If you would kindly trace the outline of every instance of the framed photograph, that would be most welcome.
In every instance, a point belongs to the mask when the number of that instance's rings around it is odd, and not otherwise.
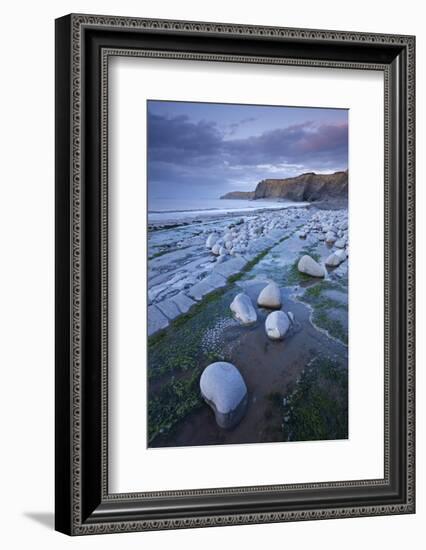
[[[72,14],[56,20],[56,530],[73,535],[415,513],[414,405],[414,312],[415,38],[406,36]]]

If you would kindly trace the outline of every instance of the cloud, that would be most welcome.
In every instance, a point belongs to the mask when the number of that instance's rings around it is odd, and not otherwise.
[[[248,117],[236,122],[232,123],[229,125],[229,129],[226,134],[228,136],[236,135],[235,134],[240,127],[251,122],[255,122],[257,119],[254,117]]]
[[[327,124],[308,121],[283,128],[277,128],[246,138],[230,139],[229,130],[222,130],[212,121],[193,121],[187,116],[166,117],[158,114],[148,114],[148,173],[150,185],[155,182],[170,186],[178,184],[188,190],[192,188],[197,194],[203,189],[226,190],[227,181],[232,185],[236,180],[247,183],[248,188],[253,188],[257,181],[270,175],[274,177],[286,177],[308,171],[326,172],[346,168],[348,160],[348,124]],[[247,118],[231,125],[235,132],[238,126],[253,120]],[[241,177],[236,178],[237,172]]]
[[[348,128],[346,124],[334,125],[316,124],[309,121],[305,123],[277,129],[262,133],[261,135],[227,142],[227,154],[238,160],[240,164],[253,165],[259,164],[308,163],[323,162],[328,159],[347,161]]]
[[[200,162],[209,158],[215,158],[220,154],[222,145],[223,137],[217,128],[214,122],[201,121],[197,123],[191,122],[187,116],[183,115],[172,118],[169,118],[158,115],[150,114],[148,118],[148,135],[150,160],[155,161],[186,163],[196,162]]]

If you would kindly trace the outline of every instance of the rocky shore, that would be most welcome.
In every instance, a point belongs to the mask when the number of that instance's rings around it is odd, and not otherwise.
[[[258,255],[263,253],[292,232],[296,223],[303,223],[307,213],[295,207],[281,211],[265,212],[251,216],[230,218],[227,216],[211,221],[195,223],[176,227],[174,233],[170,230],[151,232],[149,240],[148,293],[148,335],[150,336],[167,327],[171,321],[188,312],[190,308],[209,294],[227,285],[228,279],[243,271]]]
[[[223,216],[150,232],[148,239],[148,307],[149,446],[195,445],[346,437],[347,403],[343,395],[347,389],[347,294],[349,246],[347,208],[319,209],[311,206],[258,212],[247,216]],[[321,423],[313,409],[312,391],[322,404]],[[300,433],[297,417],[301,414],[308,415],[308,428]],[[230,392],[228,378],[234,380],[238,391]],[[332,423],[333,413],[341,416],[339,427]]]
[[[280,211],[266,212],[243,218],[236,218],[231,221],[226,217],[204,223],[200,222],[176,228],[175,235],[170,235],[171,231],[151,234],[149,238],[148,300],[148,335],[150,336],[167,327],[171,321],[186,313],[198,302],[211,293],[227,285],[228,279],[244,271],[248,265],[279,242],[289,237],[301,225],[299,235],[305,239],[309,233],[311,239],[325,240],[328,233],[335,231],[337,242],[342,234],[347,242],[347,222],[338,223],[339,219],[347,219],[347,214],[336,214],[326,211],[312,215],[309,209],[290,208]]]

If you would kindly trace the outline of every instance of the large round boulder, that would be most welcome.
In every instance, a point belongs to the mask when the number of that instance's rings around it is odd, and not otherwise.
[[[209,235],[206,241],[206,247],[210,249],[211,249],[218,239],[218,235],[214,233],[213,233]]]
[[[325,277],[325,270],[323,266],[322,266],[311,257],[309,255],[305,255],[298,261],[298,270],[302,273],[309,275],[313,277]]]
[[[230,308],[234,316],[242,325],[246,326],[254,324],[257,320],[257,314],[254,308],[251,300],[249,296],[243,293],[238,293],[235,297],[231,303]]]
[[[275,311],[269,314],[266,319],[265,324],[265,329],[268,337],[273,340],[279,340],[283,339],[288,330],[290,326],[290,320],[286,313],[280,310],[281,311]]]
[[[275,282],[270,282],[260,293],[257,300],[257,304],[261,307],[273,309],[277,309],[281,308],[281,294],[280,289]]]
[[[215,243],[212,247],[212,253],[215,255],[219,255],[220,253],[221,246],[219,244]]]
[[[326,260],[325,263],[328,267],[337,267],[342,261],[340,257],[335,253],[333,253],[329,255]]]
[[[230,429],[236,426],[241,420],[245,414],[248,402],[248,397],[247,388],[244,380],[238,369],[230,363],[224,362],[215,362],[206,367],[203,372],[200,379],[200,390],[203,398],[214,412],[217,424],[222,428]]]
[[[336,256],[341,260],[341,262],[345,261],[347,257],[347,254],[345,250],[343,249],[339,249],[335,251],[334,254]]]

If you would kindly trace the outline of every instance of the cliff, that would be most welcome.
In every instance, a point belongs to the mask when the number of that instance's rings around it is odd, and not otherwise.
[[[313,201],[337,198],[347,198],[348,192],[348,170],[331,174],[323,174],[307,173],[293,178],[279,179],[268,179],[260,181],[255,190],[254,199],[269,198],[280,198],[295,201]]]
[[[327,174],[306,173],[293,178],[279,179],[267,179],[263,180],[258,183],[254,192],[249,192],[237,191],[228,193],[219,198],[224,199],[284,199],[294,201],[305,201],[310,202],[322,200],[339,199],[347,199],[348,193],[348,170]]]
[[[241,199],[250,200],[254,198],[255,192],[253,191],[249,192],[241,191],[235,191],[233,192],[229,192],[219,198],[222,199]]]

